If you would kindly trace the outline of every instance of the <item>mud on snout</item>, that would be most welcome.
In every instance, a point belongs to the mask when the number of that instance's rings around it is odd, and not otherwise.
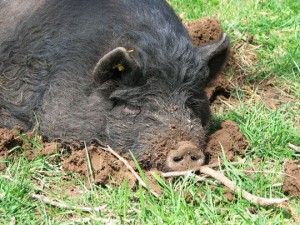
[[[163,131],[156,135],[152,136],[152,143],[147,146],[148,151],[144,154],[137,158],[140,158],[139,162],[142,167],[146,169],[152,168],[156,168],[161,171],[165,172],[170,171],[179,171],[190,170],[202,166],[206,161],[204,152],[205,146],[205,136],[204,132],[191,132],[185,131],[181,129],[176,129],[173,124],[167,131]]]

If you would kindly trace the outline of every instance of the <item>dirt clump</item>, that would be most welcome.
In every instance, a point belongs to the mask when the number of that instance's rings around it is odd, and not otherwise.
[[[128,170],[124,164],[111,154],[98,147],[93,146],[89,146],[86,152],[85,149],[77,151],[73,151],[70,156],[61,163],[63,169],[68,172],[74,172],[83,178],[88,178],[96,184],[101,185],[111,184],[114,185],[119,185],[128,178],[128,186],[133,187],[136,181],[135,177]],[[134,161],[128,161],[134,169],[135,168]],[[88,155],[89,158],[87,158],[87,151]],[[84,179],[87,181],[89,179]],[[92,170],[92,174],[90,174]]]
[[[235,200],[235,197],[231,190],[230,191],[227,187],[224,191],[222,191],[223,196],[226,200],[230,202]]]
[[[7,151],[13,148],[22,144],[22,142],[18,135],[18,132],[20,131],[13,129],[14,130],[10,130],[5,128],[0,128],[0,156],[2,156],[6,155]]]
[[[32,160],[38,157],[42,157],[49,156],[48,160],[52,161],[56,159],[55,155],[62,146],[60,143],[52,142],[47,143],[42,141],[41,137],[34,141],[31,140],[35,139],[34,136],[34,132],[22,133],[21,129],[19,128],[14,129],[10,130],[5,128],[0,128],[0,171],[5,169],[5,164],[6,160],[11,160],[15,157],[21,155],[25,156],[28,160]]]
[[[219,20],[215,18],[204,18],[190,22],[185,25],[192,39],[194,45],[197,46],[212,41],[220,39],[221,35],[224,32],[221,28]]]
[[[300,169],[299,165],[292,161],[287,161],[284,166],[285,168],[284,172],[286,174],[284,178],[283,188],[282,191],[286,194],[294,196],[299,198],[300,196]]]
[[[228,161],[234,161],[237,155],[244,156],[244,150],[248,145],[247,141],[236,123],[230,120],[226,120],[220,124],[220,129],[218,130],[209,137],[208,143],[205,151],[209,158],[209,164],[213,164],[218,162],[218,158],[222,159],[223,155],[222,150],[223,149],[225,156]]]
[[[14,148],[22,145],[22,140],[19,138],[17,130],[11,130],[4,128],[0,128],[0,171],[4,170],[6,166],[6,160],[10,158],[13,153],[10,154],[9,151]]]
[[[44,142],[46,143],[41,143],[39,147],[34,146],[31,144],[26,143],[22,145],[22,149],[26,149],[25,156],[28,160],[33,160],[38,157],[44,157],[49,156],[48,160],[51,161],[55,161],[56,159],[56,158],[55,154],[59,152],[57,151],[62,148],[62,145],[60,143],[54,142],[48,142],[50,143]],[[25,145],[26,147],[23,146]]]
[[[212,105],[212,103],[216,104],[218,102],[216,101],[218,97],[227,99],[230,97],[230,93],[231,87],[230,89],[229,84],[225,77],[223,73],[219,75],[214,79],[209,82],[205,89],[205,92]]]

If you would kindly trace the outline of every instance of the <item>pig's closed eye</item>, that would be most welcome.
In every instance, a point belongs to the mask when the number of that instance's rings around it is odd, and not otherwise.
[[[124,112],[128,115],[138,115],[141,111],[141,110],[140,106],[130,105],[126,105],[124,109]]]

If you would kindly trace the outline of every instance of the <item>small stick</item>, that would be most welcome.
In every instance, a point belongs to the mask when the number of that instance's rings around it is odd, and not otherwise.
[[[290,148],[295,151],[300,152],[300,147],[294,145],[290,143],[288,143],[289,148]]]
[[[257,204],[263,205],[264,206],[272,204],[277,204],[282,203],[289,200],[287,198],[281,199],[271,199],[263,198],[253,195],[242,189],[238,187],[235,187],[233,182],[226,177],[221,173],[214,170],[207,166],[203,166],[199,168],[198,169],[199,171],[207,175],[212,177],[221,182],[226,186],[233,191],[240,192],[242,192],[242,196],[247,200]],[[166,178],[167,177],[172,177],[186,175],[192,175],[193,170],[188,170],[190,171],[170,172],[166,173],[162,173],[162,176]],[[205,177],[201,177],[196,175],[193,176],[197,179],[200,178],[199,181],[201,181],[205,179]]]
[[[155,197],[159,198],[159,194],[154,191],[150,188],[149,189],[145,183],[135,171],[129,164],[127,160],[122,157],[117,153],[109,146],[106,147],[108,148],[102,148],[103,150],[108,151],[115,156],[121,161],[123,162],[128,169],[135,177],[142,186],[150,191]]]
[[[14,217],[12,217],[10,223],[7,225],[15,225],[16,223],[16,218]]]
[[[166,178],[171,177],[183,176],[188,175],[194,178],[198,181],[202,181],[206,179],[208,177],[207,175],[203,176],[199,176],[194,174],[195,171],[199,169],[194,169],[196,170],[179,171],[175,171],[162,173],[162,177]],[[207,167],[212,168],[221,166],[223,166],[218,163],[215,163],[207,165]],[[232,162],[231,165],[233,165],[240,164],[245,162],[245,160],[243,160],[239,162]]]
[[[90,185],[90,186],[93,192],[93,185],[91,184],[93,183],[94,185],[94,175],[91,163],[90,158],[88,151],[88,149],[85,142],[84,141],[86,155],[87,159],[87,164],[88,170],[90,174],[90,177],[88,174],[88,178]],[[91,183],[91,180],[93,182]]]
[[[54,206],[59,208],[70,209],[78,210],[86,212],[92,212],[94,211],[99,212],[103,212],[107,205],[105,205],[98,207],[89,207],[73,206],[69,206],[62,202],[58,200],[53,200],[49,199],[44,196],[35,194],[29,194],[31,198],[39,200],[44,203],[47,204]],[[11,177],[7,176],[1,176],[1,177],[11,181],[14,182],[14,181]]]
[[[283,186],[283,183],[276,183],[271,186],[272,187],[279,187]]]
[[[72,209],[87,212],[92,212],[94,211],[99,212],[103,211],[106,207],[106,205],[105,205],[98,207],[89,207],[73,206],[69,206],[64,203],[61,202],[56,200],[51,200],[47,198],[44,196],[35,194],[31,194],[30,196],[35,199],[39,200],[44,203],[60,208],[67,209]]]
[[[162,173],[162,177],[166,178],[171,177],[184,176],[186,175],[194,178],[198,181],[202,181],[206,179],[207,176],[203,177],[197,175],[193,173],[195,171],[191,170],[186,171],[170,172]]]
[[[294,179],[298,179],[297,178],[289,174],[280,172],[271,171],[255,170],[237,170],[230,169],[226,170],[219,170],[222,172],[226,171],[237,172],[252,173],[258,173],[273,174],[282,175],[290,177]]]
[[[214,170],[206,166],[203,166],[199,168],[201,172],[210,176],[218,180],[222,183],[227,187],[233,191],[238,192],[238,193],[241,192],[243,197],[247,200],[253,203],[262,205],[263,206],[267,206],[267,205],[284,203],[285,202],[289,200],[287,198],[279,199],[269,199],[260,197],[253,195],[246,191],[241,189],[241,188],[233,185],[235,184],[221,173]]]
[[[122,220],[114,219],[98,218],[93,217],[91,218],[80,218],[70,219],[69,222],[74,222],[70,224],[77,223],[86,223],[95,221],[98,222],[105,224],[122,224],[127,223],[129,224],[135,222],[132,220]],[[67,221],[66,223],[62,223],[65,224],[69,224]]]

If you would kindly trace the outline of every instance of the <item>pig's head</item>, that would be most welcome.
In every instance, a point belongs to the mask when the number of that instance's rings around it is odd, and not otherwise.
[[[206,128],[210,117],[209,102],[204,92],[206,84],[222,67],[226,61],[230,39],[224,33],[220,40],[197,47],[192,47],[190,43],[183,44],[179,46],[171,43],[165,50],[150,44],[132,49],[118,47],[104,55],[99,61],[93,72],[95,81],[102,86],[105,94],[109,100],[113,102],[113,106],[107,116],[107,124],[106,129],[107,143],[115,149],[120,149],[124,152],[132,151],[144,168],[155,167],[164,171],[176,171],[190,169],[203,165],[205,161],[204,151],[206,143]]]

